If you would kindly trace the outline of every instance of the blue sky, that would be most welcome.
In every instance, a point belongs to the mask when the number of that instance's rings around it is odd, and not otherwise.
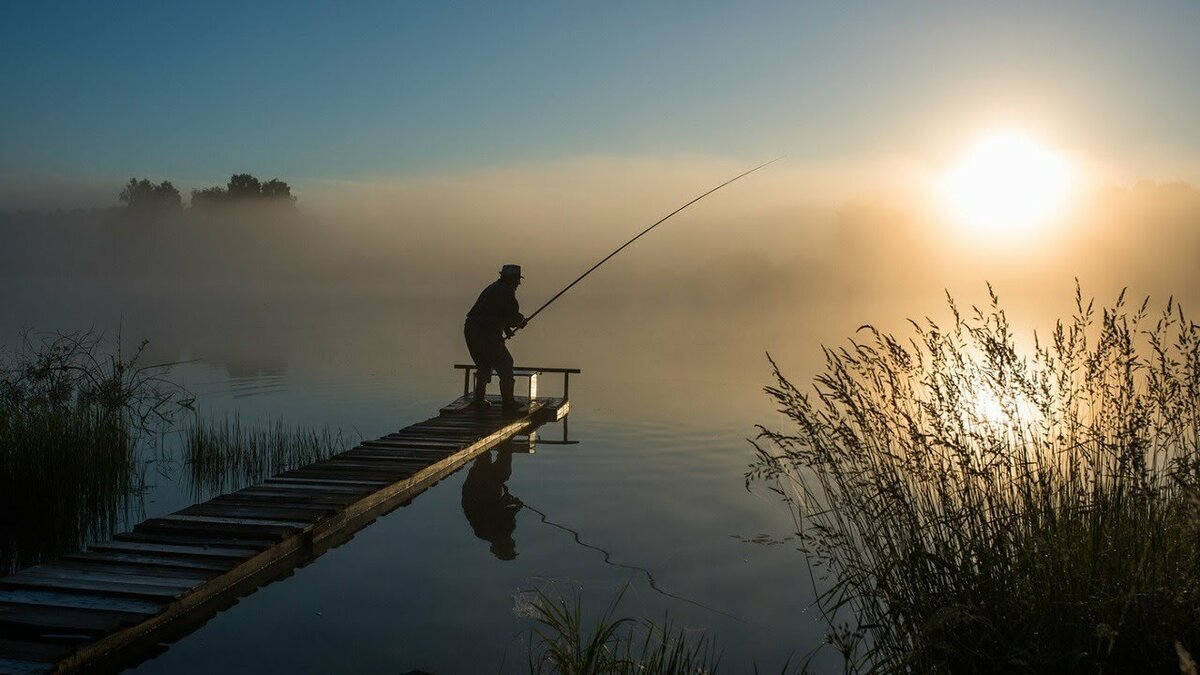
[[[1165,180],[1200,156],[1200,80],[1194,72],[1200,63],[1200,2],[948,3],[519,2],[419,2],[4,3],[0,10],[0,176],[9,181],[142,175],[181,182],[218,182],[235,170],[301,181],[455,170],[530,163],[582,155],[722,157],[751,162],[785,153],[802,161],[842,161],[896,154],[935,155],[993,117],[1024,120],[1063,142],[1152,173],[1158,160]]]

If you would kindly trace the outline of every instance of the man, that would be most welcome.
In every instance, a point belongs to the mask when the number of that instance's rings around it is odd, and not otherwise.
[[[464,328],[464,334],[468,349],[477,368],[473,402],[474,406],[483,408],[489,405],[485,398],[486,385],[490,382],[493,368],[497,372],[502,400],[502,409],[506,412],[514,412],[519,408],[514,398],[513,358],[505,345],[505,337],[511,337],[515,330],[525,327],[526,321],[520,312],[515,293],[523,278],[520,265],[506,264],[501,269],[499,279],[484,289],[467,315]]]

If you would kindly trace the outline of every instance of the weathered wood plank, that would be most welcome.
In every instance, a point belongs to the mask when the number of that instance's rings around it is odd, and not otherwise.
[[[206,503],[217,503],[227,500],[253,500],[278,496],[288,496],[310,500],[314,503],[327,503],[337,505],[353,502],[360,498],[365,491],[361,488],[353,488],[347,489],[336,486],[311,487],[300,485],[278,484],[261,484],[252,489],[248,489],[215,498]]]
[[[177,597],[183,592],[179,589],[152,585],[115,582],[93,581],[78,579],[58,579],[31,575],[25,576],[11,575],[0,579],[0,588],[11,589],[43,590],[96,595],[119,598],[130,598],[168,601]]]
[[[89,550],[134,553],[153,553],[162,555],[195,558],[214,558],[239,560],[250,556],[258,551],[250,548],[218,547],[179,545],[155,544],[113,541],[112,542],[93,544]]]
[[[196,579],[173,578],[149,575],[141,575],[134,577],[126,575],[54,565],[42,565],[22,570],[15,574],[0,578],[0,583],[4,580],[14,579],[19,581],[23,579],[51,579],[93,581],[168,587],[172,588],[187,589],[196,585]]]
[[[113,542],[148,544],[154,545],[165,544],[180,546],[194,546],[204,548],[228,548],[245,549],[257,552],[271,548],[278,542],[274,539],[262,539],[243,537],[236,537],[228,533],[216,532],[201,532],[186,534],[170,534],[159,532],[150,533],[142,532],[127,532],[114,535]]]
[[[362,441],[361,444],[370,447],[412,447],[418,449],[455,449],[464,447],[479,437],[488,435],[488,433],[481,432],[480,436],[470,435],[464,436],[460,439],[453,438],[446,436],[428,434],[398,435],[383,437],[379,439]]]
[[[310,481],[300,481],[278,477],[274,477],[253,488],[249,488],[232,494],[252,494],[257,491],[264,490],[289,490],[299,492],[310,492],[314,490],[319,490],[323,493],[331,495],[344,495],[358,498],[377,489],[377,485],[373,483],[367,484],[356,482],[349,484],[325,484],[317,486],[312,485]]]
[[[198,583],[213,576],[215,571],[163,566],[159,565],[120,563],[118,562],[92,560],[84,561],[63,558],[56,560],[51,564],[55,568],[59,568],[99,572],[107,574],[117,574],[137,577],[189,580],[194,584]]]
[[[288,532],[305,528],[311,524],[311,518],[300,520],[288,520],[270,516],[261,509],[247,508],[240,509],[251,517],[231,514],[234,509],[230,507],[223,507],[217,506],[217,510],[222,512],[222,515],[210,514],[186,514],[179,512],[162,516],[163,520],[172,522],[205,523],[216,525],[249,526],[286,528]]]
[[[300,511],[334,511],[358,499],[359,495],[327,495],[299,490],[266,490],[253,493],[243,493],[215,499],[198,506],[205,507],[210,506],[281,508],[288,508]],[[293,506],[283,506],[289,503]]]
[[[233,518],[235,522],[252,521],[297,523],[297,527],[304,526],[336,511],[337,507],[330,505],[306,505],[296,502],[294,496],[286,507],[274,505],[281,503],[258,500],[240,500],[215,503],[207,503],[187,508],[172,517],[181,515],[219,518]]]
[[[142,613],[35,605],[0,602],[0,625],[13,632],[39,632],[60,630],[77,631],[95,634],[105,633],[141,620],[146,615]],[[1,665],[0,672],[4,672]]]
[[[56,606],[133,612],[149,615],[158,613],[165,603],[127,598],[105,597],[85,594],[13,589],[0,589],[0,602],[19,604],[34,604],[46,606]]]
[[[345,459],[358,461],[363,460],[381,460],[391,462],[406,462],[411,463],[418,462],[426,466],[455,453],[433,453],[426,455],[416,455],[401,451],[370,449],[348,451],[342,455]]]
[[[381,470],[377,471],[364,470],[351,467],[341,468],[322,468],[295,472],[290,477],[320,480],[352,480],[367,481],[376,480],[381,487],[406,477],[413,471],[405,471],[389,472]]]
[[[266,479],[266,484],[271,485],[333,485],[360,486],[360,488],[378,488],[389,483],[388,480],[373,480],[325,478],[313,478],[285,476],[279,476]],[[372,490],[364,490],[364,494],[371,494]]]
[[[218,559],[187,559],[176,557],[115,552],[99,552],[91,551],[63,556],[60,560],[66,560],[90,563],[122,563],[208,572],[221,572],[230,569],[236,562]]]
[[[178,535],[210,534],[214,535],[278,541],[300,529],[299,527],[268,525],[236,525],[225,523],[200,522],[187,520],[171,520],[163,518],[147,520],[135,526],[134,533],[148,533]]]

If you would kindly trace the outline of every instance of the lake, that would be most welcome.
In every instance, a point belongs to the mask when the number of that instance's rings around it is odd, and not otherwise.
[[[780,424],[761,389],[770,379],[766,348],[787,348],[785,363],[817,363],[818,344],[852,332],[851,321],[806,322],[804,316],[830,316],[814,306],[801,316],[750,307],[659,304],[581,295],[549,310],[510,344],[519,364],[582,368],[572,382],[571,445],[538,445],[533,453],[513,453],[506,488],[526,505],[516,513],[512,551],[498,553],[475,533],[463,510],[464,469],[357,533],[350,541],[243,599],[161,653],[133,667],[135,672],[436,672],[523,672],[532,622],[515,611],[522,590],[539,589],[571,598],[579,594],[590,617],[626,590],[617,614],[659,620],[665,616],[693,631],[708,631],[719,641],[726,670],[774,669],[819,644],[826,626],[812,608],[812,583],[786,507],[760,484],[748,492],[742,476],[752,457],[755,424]],[[240,293],[229,287],[150,289],[130,285],[102,290],[44,283],[35,292],[6,296],[8,337],[28,328],[119,330],[125,345],[150,339],[144,361],[188,361],[173,368],[169,377],[197,395],[196,412],[207,420],[238,416],[244,424],[283,423],[337,429],[353,437],[373,438],[429,417],[461,392],[461,376],[451,366],[466,359],[460,320],[474,296],[418,297],[354,293]],[[176,434],[166,437],[159,457],[144,468],[149,487],[129,521],[165,514],[213,495],[190,484]],[[790,347],[795,330],[813,347],[805,355]],[[550,424],[540,434],[556,440],[563,430]],[[526,308],[536,305],[520,290]]]

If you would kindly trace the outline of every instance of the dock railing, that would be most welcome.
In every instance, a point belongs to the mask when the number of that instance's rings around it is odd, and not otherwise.
[[[573,368],[563,368],[514,366],[514,377],[520,378],[524,377],[529,379],[528,395],[530,401],[537,397],[538,375],[545,373],[551,373],[562,374],[563,378],[562,394],[561,398],[564,402],[569,400],[569,382],[571,374],[580,374],[582,370]],[[464,370],[463,391],[464,396],[470,395],[472,391],[472,381],[471,374],[478,368],[473,364],[455,364],[454,368]]]

